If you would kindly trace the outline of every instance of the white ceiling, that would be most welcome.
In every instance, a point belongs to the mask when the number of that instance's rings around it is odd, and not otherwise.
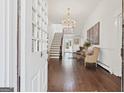
[[[96,7],[97,5],[101,0],[48,0],[48,7],[49,21],[53,23],[57,24],[61,23],[61,21],[64,15],[66,10],[68,9],[66,8],[71,8],[71,14],[73,18],[77,21],[78,27],[80,23],[82,26],[83,24],[86,20],[87,18],[93,11]]]

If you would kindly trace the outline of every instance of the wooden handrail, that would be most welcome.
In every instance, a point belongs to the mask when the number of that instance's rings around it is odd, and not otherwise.
[[[59,59],[62,59],[62,54],[63,42],[64,33],[62,33],[61,41],[60,50],[60,54]]]

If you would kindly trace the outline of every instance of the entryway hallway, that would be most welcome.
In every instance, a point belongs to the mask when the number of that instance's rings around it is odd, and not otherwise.
[[[121,81],[124,76],[122,73],[122,50],[124,50],[122,47],[122,29],[122,0],[1,0],[0,5],[0,55],[0,91],[29,92],[66,92],[84,92],[111,91],[122,91]],[[76,60],[81,58],[83,60]],[[84,67],[84,63],[86,64]]]
[[[65,53],[64,58],[62,60],[56,59],[49,59],[48,68],[48,91],[51,92],[77,92],[86,91],[91,92],[89,91],[96,92],[101,92],[99,91],[105,92],[109,91],[113,92],[118,91],[118,92],[121,91],[121,80],[120,78],[110,74],[110,73],[106,71],[102,68],[99,65],[96,69],[94,64],[90,65],[90,64],[85,68],[83,63],[81,60],[80,62],[75,59],[75,54],[69,53]]]

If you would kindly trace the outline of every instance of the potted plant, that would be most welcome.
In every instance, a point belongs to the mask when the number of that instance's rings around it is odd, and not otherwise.
[[[85,45],[83,45],[85,49],[89,49],[87,48],[91,46],[91,42],[87,40],[84,44]]]

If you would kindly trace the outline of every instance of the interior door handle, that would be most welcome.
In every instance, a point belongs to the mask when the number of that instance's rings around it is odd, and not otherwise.
[[[41,56],[42,58],[43,54],[41,51]]]
[[[121,56],[123,59],[123,48],[121,48]]]

